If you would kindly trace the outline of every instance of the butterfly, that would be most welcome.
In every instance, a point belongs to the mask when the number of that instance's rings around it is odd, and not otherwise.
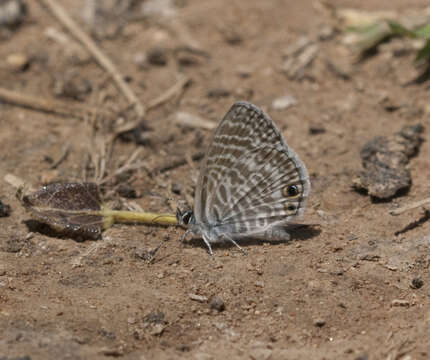
[[[203,239],[211,255],[213,255],[211,244],[223,242],[231,242],[244,252],[237,242],[244,239],[259,239],[265,241],[287,241],[291,238],[287,230],[294,225],[294,221],[304,213],[311,186],[306,167],[296,154],[287,144],[283,136],[270,117],[255,105],[247,102],[236,102],[229,110],[215,131],[204,158],[195,192],[193,211],[189,210],[183,211],[178,208],[176,216],[179,224],[187,229],[182,240],[190,233]]]

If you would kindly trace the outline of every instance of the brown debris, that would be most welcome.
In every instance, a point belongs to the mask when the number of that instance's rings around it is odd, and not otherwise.
[[[8,89],[0,87],[0,102],[2,102],[14,105],[32,109],[40,111],[79,118],[85,118],[90,114],[103,114],[109,117],[109,113],[103,109],[95,108],[82,104],[78,103],[71,105],[67,102],[47,99],[41,97],[23,94],[22,92],[16,91],[12,91]]]
[[[0,26],[11,27],[15,27],[23,22],[27,14],[27,7],[24,1],[20,0],[6,0],[0,2]]]
[[[306,77],[306,72],[311,66],[313,62],[318,55],[319,51],[319,46],[312,40],[306,37],[302,37],[286,51],[283,62],[281,65],[281,71],[285,73],[289,79],[294,80],[301,80]]]
[[[75,38],[79,40],[82,44],[91,54],[100,66],[110,75],[120,91],[122,93],[129,103],[133,105],[139,118],[143,118],[146,112],[146,109],[134,92],[125,81],[123,76],[112,61],[104,53],[96,44],[79,26],[61,6],[54,1],[50,0],[39,0],[39,2],[47,8],[58,21],[72,33]]]
[[[148,62],[152,65],[159,66],[163,66],[167,65],[168,61],[168,58],[166,49],[158,47],[154,47],[156,48],[153,48],[148,51],[147,58]]]
[[[30,63],[30,59],[29,58],[26,54],[22,53],[13,53],[9,55],[8,55],[6,59],[6,63],[5,67],[9,70],[16,73],[23,72],[28,69]]]
[[[92,183],[55,183],[43,187],[42,189],[27,195],[22,196],[21,201],[26,210],[31,213],[33,218],[48,225],[55,230],[73,236],[95,239],[99,238],[104,226],[103,216],[91,213],[101,210],[101,200],[99,196],[98,189],[96,185]]]
[[[63,74],[59,74],[55,77],[53,85],[53,94],[58,97],[63,98],[67,98],[80,101],[84,101],[86,97],[90,94],[92,90],[92,86],[90,81],[85,77],[81,76],[75,71],[67,71]]]
[[[0,199],[0,217],[8,217],[10,214],[11,210],[10,205],[3,203]]]
[[[177,158],[172,160],[170,159],[165,163],[158,167],[152,170],[151,173],[155,174],[159,173],[163,173],[169,171],[186,164],[187,160],[185,156],[183,157]],[[204,156],[204,152],[199,151],[190,156],[193,161],[198,161],[202,159]]]
[[[360,174],[359,178],[354,180],[353,184],[355,188],[360,190],[364,189],[373,197],[381,199],[386,199],[394,196],[400,190],[404,190],[410,187],[411,183],[411,178],[410,171],[408,167],[409,158],[413,156],[417,151],[422,141],[421,134],[424,127],[420,124],[410,126],[406,126],[399,132],[389,137],[376,137],[364,145],[360,153],[364,170]]]

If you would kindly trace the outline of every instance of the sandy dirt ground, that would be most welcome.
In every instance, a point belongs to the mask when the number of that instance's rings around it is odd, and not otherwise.
[[[10,216],[0,218],[0,359],[182,359],[374,359],[401,360],[430,358],[430,227],[420,207],[393,217],[388,211],[429,196],[430,144],[424,141],[418,154],[410,160],[412,187],[389,201],[376,201],[352,188],[353,180],[361,169],[360,148],[373,137],[391,135],[406,125],[423,124],[425,140],[430,130],[429,81],[411,82],[420,72],[413,64],[415,52],[408,41],[395,39],[382,45],[376,53],[361,62],[342,42],[341,30],[332,24],[330,9],[312,0],[181,0],[155,1],[106,1],[98,12],[91,11],[90,1],[61,0],[61,4],[114,63],[140,101],[146,106],[178,84],[167,101],[146,111],[145,125],[116,138],[111,151],[100,157],[106,169],[97,169],[105,199],[118,208],[174,213],[178,203],[191,202],[202,153],[210,141],[210,127],[217,124],[235,100],[248,100],[266,110],[277,124],[291,147],[297,152],[309,170],[312,186],[304,221],[316,225],[297,230],[289,244],[245,243],[246,257],[235,247],[215,246],[213,260],[200,240],[181,243],[182,228],[138,225],[114,225],[97,241],[84,241],[58,236],[33,222],[15,197],[16,189],[3,178],[11,173],[36,188],[50,182],[91,180],[97,175],[88,158],[100,156],[100,142],[122,125],[136,121],[135,113],[108,75],[39,1],[27,1],[27,12],[21,25],[2,31],[0,43],[0,87],[68,105],[68,114],[85,105],[117,116],[100,123],[101,116],[64,116],[0,102],[0,200],[11,207]],[[423,9],[427,1],[362,1],[330,0],[331,9],[354,7],[370,11]],[[314,60],[298,77],[290,76],[285,66],[293,45],[305,37],[316,45]],[[114,175],[138,148],[136,169]],[[145,255],[164,239],[165,243],[150,263]],[[293,97],[295,104],[283,107],[273,101],[286,96]],[[197,118],[197,125],[184,125],[183,121]],[[188,78],[186,89],[180,84]]]

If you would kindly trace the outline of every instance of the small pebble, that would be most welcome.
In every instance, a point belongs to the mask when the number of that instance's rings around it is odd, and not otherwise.
[[[413,289],[420,289],[424,284],[423,280],[419,278],[413,278],[411,282],[410,287]]]
[[[256,281],[255,284],[256,287],[264,288],[264,282],[262,281]]]
[[[391,306],[396,307],[408,307],[410,306],[410,302],[407,300],[399,299],[395,299],[391,302]]]
[[[193,66],[198,65],[201,63],[201,59],[198,55],[186,52],[178,52],[176,56],[177,63],[182,66]]]
[[[355,360],[367,360],[369,359],[367,354],[363,354],[359,356],[354,359]]]
[[[30,61],[26,54],[19,53],[14,53],[7,56],[6,61],[7,65],[9,69],[10,70],[14,72],[22,72],[26,70],[28,68]]]
[[[197,301],[203,303],[203,302],[207,302],[208,298],[205,296],[203,296],[195,294],[189,294],[189,298],[192,300]]]
[[[147,54],[146,54],[142,52],[139,52],[135,54],[133,60],[136,65],[139,69],[144,70],[148,68],[148,63]],[[143,89],[145,87],[141,85]],[[144,84],[144,82],[141,83]]]
[[[182,186],[180,184],[176,183],[172,183],[171,187],[171,191],[175,194],[180,195],[182,191]]]
[[[217,296],[213,296],[210,302],[210,308],[219,312],[221,312],[225,310],[225,304],[223,300],[219,297]]]
[[[58,97],[67,98],[80,101],[84,101],[87,96],[92,92],[92,84],[86,77],[80,76],[76,71],[70,70],[63,73],[58,74],[54,80],[53,84],[52,89],[53,94]]]
[[[121,197],[130,199],[134,199],[137,198],[137,194],[135,189],[131,186],[128,184],[121,184],[118,189],[118,193]]]
[[[27,8],[26,3],[22,0],[2,0],[0,3],[0,26],[13,27],[18,25],[23,22],[24,19],[27,14]]]
[[[156,249],[149,249],[149,250],[145,248],[137,248],[134,253],[135,257],[138,259],[146,261],[151,261],[154,257],[154,250]],[[164,278],[164,275],[163,276]]]
[[[166,327],[166,325],[159,323],[157,323],[153,325],[150,331],[151,336],[152,335],[155,336],[161,335]]]
[[[11,209],[9,205],[5,204],[0,200],[0,217],[8,217],[10,215]]]
[[[176,14],[176,8],[174,0],[145,0],[141,6],[141,10],[144,15],[158,19],[162,17],[171,18]]]
[[[194,353],[193,358],[193,359],[198,360],[212,360],[215,358],[211,355],[206,353],[200,352],[196,353]]]
[[[309,134],[312,135],[316,135],[321,134],[326,132],[325,126],[317,124],[314,124],[309,126]]]
[[[223,33],[225,41],[229,44],[232,45],[240,45],[243,41],[243,39],[240,34],[239,34],[235,31],[231,29],[227,30],[229,31],[224,31]]]
[[[17,253],[21,251],[24,247],[26,244],[26,243],[25,239],[18,237],[12,237],[8,239],[7,240],[5,246],[3,250],[10,253]]]
[[[272,103],[272,108],[275,110],[284,110],[298,103],[295,97],[288,95],[274,99]]]
[[[161,311],[153,311],[148,314],[144,316],[143,321],[147,323],[162,323],[162,324],[166,323],[165,318],[165,314]]]
[[[147,55],[147,59],[150,64],[158,66],[165,66],[168,62],[167,54],[165,49],[159,48],[158,47],[150,50]]]
[[[214,88],[209,90],[208,89],[207,96],[209,98],[218,98],[227,97],[231,94],[229,90],[221,88]]]
[[[321,327],[320,328],[324,326],[325,326],[326,322],[324,319],[317,319],[314,321],[314,325],[317,327]]]
[[[271,359],[273,350],[264,348],[256,348],[249,351],[249,357],[253,360],[266,360]]]
[[[252,74],[252,70],[250,68],[242,66],[240,66],[236,71],[238,76],[241,78],[249,78]],[[430,106],[429,108],[429,113],[430,111]]]
[[[124,354],[123,353],[121,349],[111,348],[103,347],[100,352],[104,355],[106,356],[113,357],[120,357]]]

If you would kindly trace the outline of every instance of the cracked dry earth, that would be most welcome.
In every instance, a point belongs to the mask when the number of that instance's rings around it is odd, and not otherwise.
[[[305,221],[316,226],[297,230],[288,244],[245,243],[246,257],[233,247],[214,247],[215,259],[210,258],[202,241],[179,242],[184,230],[172,227],[115,225],[104,233],[102,240],[80,242],[66,237],[60,238],[39,227],[32,227],[27,214],[15,198],[15,190],[3,177],[11,173],[37,188],[51,181],[82,181],[88,152],[87,129],[82,120],[0,103],[0,200],[12,208],[9,217],[0,217],[0,359],[189,359],[204,360],[225,358],[262,360],[275,359],[428,359],[430,355],[430,223],[420,219],[427,215],[419,208],[395,217],[388,213],[393,208],[429,197],[430,145],[424,141],[418,154],[409,161],[412,183],[410,189],[386,202],[376,201],[353,190],[352,182],[361,169],[360,148],[375,136],[390,136],[408,125],[423,124],[423,139],[429,139],[429,82],[404,86],[418,71],[413,65],[414,52],[394,53],[399,39],[386,43],[375,55],[357,63],[340,41],[340,33],[330,30],[330,18],[317,1],[202,0],[160,1],[166,12],[123,18],[105,12],[89,22],[86,1],[60,0],[65,9],[112,59],[144,105],[161,95],[183,74],[192,80],[184,92],[147,113],[146,124],[152,131],[142,129],[116,141],[107,172],[116,170],[139,146],[142,168],[105,184],[106,200],[157,212],[174,212],[178,202],[191,200],[201,157],[163,171],[153,171],[185,156],[189,159],[208,145],[211,124],[216,124],[236,100],[248,100],[267,110],[309,170],[312,186]],[[80,50],[73,50],[68,32],[36,1],[28,1],[26,19],[18,26],[2,34],[0,50],[0,87],[48,99],[58,98],[71,106],[85,104],[104,109],[127,109],[126,102],[101,68]],[[300,79],[292,79],[281,69],[289,48],[304,36],[318,40],[316,57]],[[421,9],[428,4],[424,1],[360,1],[334,0],[329,2],[335,9],[356,6],[369,11]],[[178,124],[178,112],[200,117],[200,127]],[[167,240],[151,263],[145,260],[145,255],[163,240]],[[27,66],[10,69],[17,64],[8,55],[19,54],[28,60]],[[61,156],[67,143],[68,155],[53,170],[53,165]],[[290,106],[273,101],[290,95]],[[332,63],[345,70],[341,73],[333,71]],[[420,225],[400,231],[416,221]],[[387,99],[396,106],[385,107]]]

